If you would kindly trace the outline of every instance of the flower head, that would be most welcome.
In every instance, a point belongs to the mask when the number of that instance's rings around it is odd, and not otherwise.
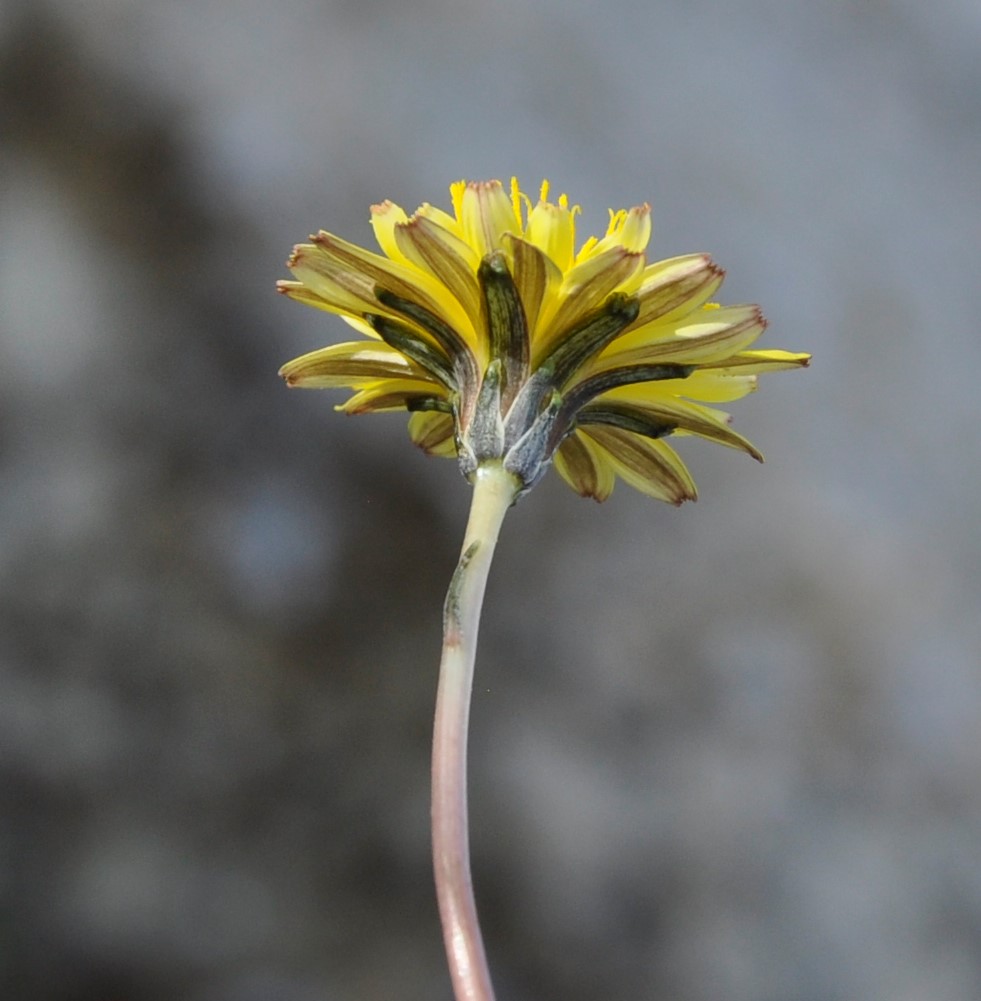
[[[451,187],[452,214],[424,203],[411,217],[389,201],[372,207],[372,223],[381,256],[322,231],[294,249],[287,265],[296,280],[279,282],[279,290],[295,300],[339,314],[366,338],[321,348],[285,364],[280,373],[291,387],[353,389],[355,394],[338,408],[349,414],[406,410],[412,441],[434,455],[455,456],[468,480],[483,464],[502,463],[524,491],[532,487],[553,460],[560,475],[580,494],[604,501],[618,476],[647,494],[677,504],[696,497],[695,484],[676,452],[663,439],[672,434],[694,434],[763,458],[751,443],[729,428],[728,416],[708,404],[731,401],[754,391],[759,373],[805,366],[810,356],[775,350],[749,350],[766,326],[757,305],[720,306],[711,301],[725,274],[705,253],[647,263],[645,252],[651,233],[649,205],[611,212],[606,235],[576,244],[576,207],[564,195],[550,202],[547,181],[534,205],[513,179],[509,193],[499,181],[454,183]]]

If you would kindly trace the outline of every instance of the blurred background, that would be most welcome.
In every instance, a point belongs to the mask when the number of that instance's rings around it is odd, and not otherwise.
[[[978,256],[981,188],[981,7],[973,0],[664,0],[411,0],[18,0],[0,4],[0,990],[11,1001],[449,1001],[428,852],[428,747],[443,596],[462,536],[470,492],[453,465],[411,448],[400,415],[348,420],[331,412],[344,394],[287,392],[275,374],[282,361],[349,335],[343,323],[274,295],[289,248],[319,226],[368,245],[370,203],[447,204],[451,180],[518,176],[533,192],[543,176],[583,206],[582,234],[604,228],[607,208],[653,202],[655,257],[709,250],[729,272],[722,300],[762,302],[771,324],[764,345],[815,353],[811,370],[767,377],[757,395],[734,405],[735,426],[767,452],[767,465],[692,438],[680,444],[702,493],[679,511],[620,487],[603,507],[578,498],[553,474],[510,514],[489,589],[478,673],[471,761],[475,882],[500,1001],[975,1001],[981,994],[981,419]]]

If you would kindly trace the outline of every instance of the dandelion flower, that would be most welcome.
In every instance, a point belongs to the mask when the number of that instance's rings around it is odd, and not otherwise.
[[[466,809],[466,745],[479,616],[490,563],[505,513],[553,464],[562,478],[581,495],[605,501],[619,479],[648,495],[675,504],[696,498],[694,479],[666,438],[691,434],[763,458],[753,444],[729,427],[728,415],[716,408],[754,391],[759,374],[806,366],[809,355],[752,348],[767,325],[757,305],[722,306],[714,301],[724,273],[707,254],[691,254],[648,263],[646,253],[652,230],[649,205],[611,212],[605,235],[576,241],[578,209],[563,195],[551,202],[547,181],[534,204],[513,179],[509,191],[498,181],[453,183],[450,213],[425,203],[411,217],[388,200],[372,207],[372,224],[380,255],[322,231],[294,248],[288,264],[294,280],[279,282],[279,290],[292,299],[340,315],[361,337],[319,349],[286,363],[280,371],[289,386],[354,390],[338,409],[348,414],[407,411],[410,439],[430,454],[454,458],[474,489],[462,553],[447,596],[433,744],[433,859],[449,969],[458,1001],[492,1001],[493,993],[471,889]]]
[[[356,390],[339,409],[351,415],[405,409],[412,440],[431,454],[457,458],[462,472],[471,482],[480,466],[500,462],[526,492],[553,462],[561,476],[580,494],[605,501],[618,478],[649,495],[677,504],[697,496],[692,476],[666,438],[675,434],[693,434],[763,458],[713,404],[730,402],[755,390],[758,374],[805,365],[808,355],[750,349],[767,325],[756,305],[720,306],[712,301],[725,273],[704,253],[646,263],[651,224],[649,205],[611,212],[606,235],[575,245],[578,208],[563,195],[550,202],[547,182],[534,205],[513,180],[509,194],[500,182],[459,182],[451,186],[452,215],[426,203],[411,216],[389,201],[372,207],[372,224],[382,254],[370,252],[323,231],[295,248],[288,265],[296,280],[279,282],[280,291],[298,301],[339,314],[365,337],[316,350],[285,364],[280,372],[290,386]]]

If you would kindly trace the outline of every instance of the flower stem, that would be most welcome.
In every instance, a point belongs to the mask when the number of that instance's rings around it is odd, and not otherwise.
[[[490,565],[503,519],[520,488],[515,478],[499,463],[483,464],[474,475],[472,504],[461,555],[447,594],[444,612],[444,638],[435,711],[432,766],[432,821],[434,869],[438,903],[450,973],[457,1001],[493,1001],[494,996],[476,911],[470,871],[467,802],[466,756],[472,685],[480,614]]]

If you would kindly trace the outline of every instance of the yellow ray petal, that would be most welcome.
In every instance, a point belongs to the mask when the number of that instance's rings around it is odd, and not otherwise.
[[[576,261],[580,261],[615,246],[620,247],[634,253],[643,253],[649,242],[652,229],[650,205],[646,203],[628,210],[610,211],[610,223],[604,237],[581,252]]]
[[[631,433],[608,427],[590,427],[584,434],[594,439],[605,451],[617,474],[636,489],[651,496],[678,505],[687,500],[694,500],[698,497],[696,487],[687,469],[676,452],[662,441],[643,438]]]
[[[302,281],[279,280],[276,285],[277,291],[295,301],[326,311],[344,316],[348,314],[359,314],[366,309],[366,301],[362,297],[350,293],[335,283],[317,282],[323,295],[315,291]]]
[[[495,250],[502,249],[502,238],[505,233],[521,234],[521,221],[517,217],[510,197],[506,194],[500,181],[468,182],[463,192],[459,218],[462,223],[466,240],[482,258]]]
[[[575,230],[575,209],[570,210],[566,205],[550,203],[542,198],[529,212],[524,238],[545,254],[560,271],[565,272],[572,266],[574,258]]]
[[[643,331],[650,340],[628,349],[623,346],[627,337],[634,343],[634,335],[641,331],[633,331],[613,342],[595,363],[598,370],[630,364],[652,364],[668,362],[683,364],[702,365],[717,362],[745,349],[759,337],[766,325],[758,306],[744,305],[697,311],[676,326],[650,325]]]
[[[310,352],[283,365],[279,372],[289,386],[303,388],[333,388],[344,387],[361,389],[378,380],[394,378],[408,378],[436,385],[424,371],[399,352],[383,343],[363,342],[345,342]]]
[[[559,269],[543,251],[526,240],[513,235],[505,237],[505,246],[512,258],[512,276],[523,304],[526,316],[527,328],[533,341],[541,313],[549,308],[550,301],[561,285],[562,275]]]
[[[395,227],[408,219],[404,209],[388,200],[379,203],[370,207],[371,223],[377,241],[381,249],[390,259],[405,264],[409,262],[397,244],[395,237]]]
[[[421,380],[395,379],[385,379],[372,384],[352,396],[344,403],[334,409],[352,415],[358,414],[388,412],[408,409],[409,405],[425,399],[445,398],[446,394],[442,388]]]
[[[465,233],[461,222],[452,215],[428,203],[423,203],[416,211],[412,218],[423,218],[441,227],[459,239],[465,240]]]
[[[678,395],[691,399],[709,403],[725,403],[740,399],[753,392],[758,388],[758,381],[755,374],[740,374],[719,372],[708,369],[693,372],[678,388]]]
[[[429,454],[444,457],[454,457],[456,453],[453,418],[450,414],[424,411],[413,413],[408,421],[408,428],[411,440]]]
[[[463,308],[445,286],[419,268],[394,261],[368,251],[323,231],[314,238],[315,244],[298,246],[290,262],[290,269],[297,278],[325,299],[339,286],[363,303],[359,310],[344,310],[355,312],[380,312],[393,315],[376,300],[375,287],[379,286],[400,297],[419,304],[442,318],[472,342],[476,343],[476,334]]]
[[[355,330],[362,334],[375,340],[381,340],[380,336],[374,328],[365,321],[359,317],[342,314],[341,319]]]
[[[723,281],[724,271],[706,254],[692,254],[657,262],[646,266],[636,280],[636,289],[629,285],[625,289],[638,297],[640,309],[634,328],[624,335],[624,348],[645,342],[644,333],[635,333],[649,323],[671,323],[694,312],[713,296]]]
[[[618,225],[616,232],[616,236],[620,245],[631,251],[642,252],[646,250],[652,233],[651,207],[647,202],[642,205],[632,208],[627,212],[623,223]]]
[[[615,398],[627,402],[641,401],[652,396],[659,399],[682,398],[708,403],[722,403],[740,399],[757,389],[757,376],[721,372],[711,369],[695,371],[685,378],[681,378],[631,384],[608,392],[617,394]]]
[[[478,328],[481,312],[479,287],[475,276],[480,260],[473,248],[446,229],[426,218],[418,216],[395,227],[394,237],[400,251],[405,258],[440,282],[461,305],[466,312],[474,329]]]
[[[809,366],[811,355],[806,353],[796,353],[773,349],[767,350],[740,351],[718,363],[711,363],[705,366],[708,370],[714,370],[721,374],[731,374],[739,376],[795,369]]]
[[[554,466],[562,478],[581,496],[593,498],[599,502],[605,501],[611,495],[615,482],[614,469],[603,450],[586,435],[575,430],[562,444],[554,456]]]
[[[651,383],[624,387],[599,396],[590,406],[602,407],[605,401],[627,403],[648,415],[667,424],[674,424],[679,429],[747,453],[759,461],[763,458],[758,449],[747,439],[730,428],[728,423],[729,415],[687,400],[668,399],[658,393],[661,383]],[[648,385],[654,391],[645,396],[643,391]]]
[[[618,246],[574,266],[564,277],[561,286],[550,301],[551,315],[543,309],[539,319],[537,335],[533,344],[533,360],[537,361],[546,354],[564,332],[575,326],[578,320],[601,305],[608,296],[626,282],[643,267],[643,255],[631,253]]]

